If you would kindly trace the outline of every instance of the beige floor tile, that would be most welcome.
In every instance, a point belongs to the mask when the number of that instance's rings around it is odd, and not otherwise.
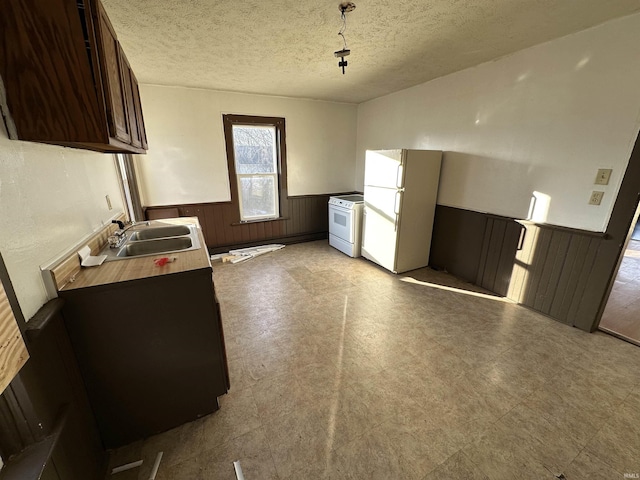
[[[301,408],[291,413],[265,423],[265,431],[268,439],[268,443],[278,474],[284,478],[290,477],[295,473],[304,469],[308,464],[325,464],[327,457],[331,452],[331,443],[327,435],[327,426],[323,418],[309,406],[309,408]]]
[[[298,381],[294,375],[285,374],[276,377],[272,377],[263,379],[254,384],[251,388],[257,407],[259,417],[263,423],[275,418],[292,413],[297,409],[303,407],[313,400],[308,390],[303,387]]]
[[[227,394],[220,398],[220,409],[204,418],[203,419],[203,445],[200,449],[205,450],[228,441],[258,428],[262,425],[258,412],[257,406],[250,388],[241,389],[233,388]]]
[[[477,468],[463,452],[459,451],[450,457],[422,480],[490,480],[478,467]]]
[[[145,463],[143,471],[155,459],[158,452],[163,451],[162,463],[165,468],[183,462],[188,459],[195,457],[203,448],[203,424],[202,420],[197,420],[158,435],[149,438],[144,441],[141,452]]]
[[[620,479],[624,480],[624,473],[632,474],[637,472],[640,476],[640,468],[636,471],[631,471],[622,473],[615,470],[608,465],[586,451],[582,451],[565,470],[563,473],[568,480],[575,479],[604,480],[611,480]]]
[[[207,417],[113,453],[112,463],[139,456],[146,462],[136,476],[122,480],[146,480],[157,451],[165,452],[157,480],[235,480],[233,460],[240,460],[247,479],[415,479],[419,480],[464,479],[517,479],[554,480],[561,472],[570,480],[622,478],[622,474],[640,472],[640,349],[605,334],[587,334],[514,304],[446,274],[423,269],[396,276],[363,259],[352,259],[329,247],[326,241],[294,245],[237,265],[217,264],[213,267],[217,294],[221,303],[232,388],[220,401],[222,409]]]
[[[603,427],[586,446],[585,451],[617,471],[625,473],[634,472],[640,473],[640,431],[637,427],[640,419],[636,404],[625,404],[619,411],[615,413]]]
[[[157,473],[156,480],[205,480],[205,475],[202,461],[198,458],[195,457],[170,466],[162,463]],[[148,479],[148,476],[144,477],[140,476],[138,480]],[[234,480],[231,476],[230,480]]]
[[[361,396],[351,387],[344,384],[334,389],[331,395],[316,397],[311,407],[320,419],[320,425],[327,439],[329,450],[338,449],[374,428],[382,422],[383,418],[376,416]]]
[[[514,410],[490,427],[487,432],[472,443],[463,448],[465,455],[491,479],[511,479],[515,478],[532,479],[555,479],[581,450],[570,442],[565,445],[566,439],[558,435],[558,431],[553,429],[541,419],[536,417],[522,407]]]
[[[269,440],[264,429],[261,428],[240,436],[228,442],[201,453],[197,458],[204,479],[229,480],[236,480],[235,471],[233,465],[233,461],[239,461],[244,475],[247,479],[278,480],[278,476],[268,444]]]
[[[423,432],[404,426],[399,426],[391,421],[378,426],[346,445],[337,452],[337,461],[342,471],[346,474],[345,478],[364,479],[388,479],[392,478],[413,479],[420,479],[448,457],[456,449],[451,444],[450,438],[442,431],[429,431]]]

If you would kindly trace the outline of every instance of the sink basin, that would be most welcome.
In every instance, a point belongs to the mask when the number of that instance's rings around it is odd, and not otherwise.
[[[127,244],[118,251],[117,257],[132,257],[179,251],[190,249],[193,245],[191,237],[185,236],[180,237],[175,237],[150,240],[143,240],[132,242]]]
[[[139,257],[168,254],[174,252],[181,252],[200,249],[199,230],[196,224],[173,225],[169,224],[151,225],[144,226],[136,225],[128,232],[124,244],[117,248],[111,248],[107,245],[100,253],[107,256],[106,261],[124,260]]]
[[[173,225],[169,226],[153,227],[142,230],[134,231],[130,236],[129,241],[136,241],[154,239],[172,237],[186,235],[190,234],[191,231],[189,227],[185,225]]]

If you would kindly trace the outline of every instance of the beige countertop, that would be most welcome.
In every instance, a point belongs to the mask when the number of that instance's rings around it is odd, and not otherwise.
[[[182,217],[180,218],[156,220],[150,222],[151,226],[197,224],[197,231],[200,242],[200,249],[194,250],[131,258],[106,262],[99,266],[95,267],[82,268],[71,281],[66,284],[60,291],[65,291],[95,286],[128,281],[207,268],[211,268],[210,259],[203,234],[196,217]],[[154,260],[162,257],[175,257],[175,261],[161,266],[155,265]],[[135,227],[128,231],[135,232]]]

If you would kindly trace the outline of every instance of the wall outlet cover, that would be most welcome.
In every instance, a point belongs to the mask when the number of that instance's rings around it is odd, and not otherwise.
[[[592,193],[589,200],[589,204],[592,205],[600,205],[602,201],[604,194],[604,192],[600,191],[592,191]]]

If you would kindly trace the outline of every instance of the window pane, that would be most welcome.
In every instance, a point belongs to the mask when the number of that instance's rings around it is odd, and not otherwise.
[[[270,173],[277,173],[276,146],[276,131],[274,126],[257,126],[233,125],[233,136],[236,172],[239,174]]]
[[[275,217],[279,214],[276,209],[276,200],[277,196],[276,189],[276,178],[273,176],[265,176],[258,175],[254,176],[244,176],[239,178],[241,213],[242,219],[248,219],[258,217]]]

